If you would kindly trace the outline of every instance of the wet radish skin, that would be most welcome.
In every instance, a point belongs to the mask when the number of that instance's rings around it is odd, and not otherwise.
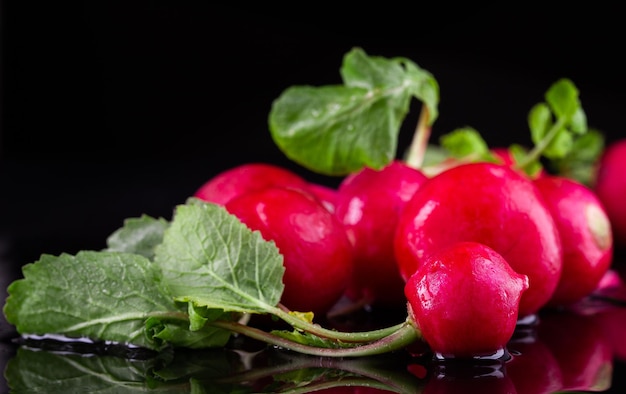
[[[297,189],[270,187],[259,191],[246,193],[230,200],[225,206],[226,210],[237,217],[250,228],[259,231],[264,239],[274,241],[284,259],[285,272],[283,278],[285,286],[281,301],[288,309],[304,312],[312,311],[317,315],[325,315],[342,295],[353,272],[353,251],[342,224],[322,204],[319,200],[310,194]]]
[[[308,182],[302,177],[288,169],[273,164],[258,162],[250,162],[233,167],[219,173],[208,180],[197,189],[193,196],[202,200],[222,205],[226,204],[232,198],[245,193],[260,190],[272,186],[284,186],[297,187],[307,189]]]
[[[559,283],[549,303],[553,306],[561,306],[573,304],[590,294],[598,285],[602,278],[611,266],[613,251],[613,241],[609,219],[601,203],[593,191],[585,186],[571,179],[559,176],[545,176],[534,181],[547,203],[549,209],[556,223],[560,238],[563,251],[563,269]]]
[[[334,213],[336,204],[337,194],[338,193],[336,189],[330,186],[314,182],[309,182],[306,188],[311,194],[318,198],[323,205],[331,212]]]
[[[549,300],[555,290],[562,271],[562,251],[556,225],[543,198],[530,179],[507,166],[492,163],[480,162],[456,166],[433,177],[422,185],[405,207],[399,221],[394,240],[394,249],[402,277],[408,279],[430,255],[445,247],[461,241],[471,241],[483,243],[502,255],[515,271],[528,276],[530,287],[523,295],[520,304],[520,318],[536,314]]]
[[[626,251],[626,171],[626,139],[621,139],[611,143],[606,148],[598,163],[595,181],[593,188],[605,208],[611,222],[615,246]]]
[[[465,358],[490,355],[503,349],[514,333],[518,317],[518,307],[522,294],[529,288],[528,277],[514,271],[501,255],[487,246],[476,242],[459,242],[442,249],[426,258],[406,283],[405,290],[410,316],[415,322],[432,351],[444,357]]]
[[[338,188],[335,203],[335,214],[343,224],[354,247],[355,255],[355,271],[346,295],[351,299],[363,301],[371,305],[386,306],[403,306],[406,301],[404,297],[404,281],[400,275],[393,250],[393,240],[399,216],[405,205],[415,192],[428,178],[424,174],[400,161],[394,161],[382,169],[376,170],[367,167],[344,178]]]

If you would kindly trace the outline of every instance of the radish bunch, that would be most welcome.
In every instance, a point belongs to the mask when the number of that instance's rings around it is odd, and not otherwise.
[[[465,357],[490,354],[502,349],[511,337],[519,320],[533,316],[544,307],[570,305],[591,293],[610,266],[612,247],[610,227],[603,207],[591,190],[574,180],[545,174],[533,180],[504,164],[483,162],[458,165],[429,178],[419,171],[397,161],[381,170],[365,169],[345,178],[334,192],[332,205],[314,191],[318,185],[305,183],[292,172],[294,183],[270,184],[275,174],[273,169],[256,173],[255,183],[266,180],[266,186],[253,190],[238,176],[230,183],[240,188],[225,205],[226,209],[267,239],[275,242],[284,256],[285,267],[283,304],[292,310],[309,311],[324,317],[343,297],[375,307],[408,305],[411,317],[434,352],[450,356]],[[217,176],[221,183],[227,174],[242,173],[249,166],[259,169],[258,164],[244,164]],[[206,190],[212,180],[198,190]]]
[[[323,174],[344,176],[335,188],[309,182],[287,170],[247,163],[218,175],[200,187],[194,197],[221,204],[265,238],[274,241],[284,255],[284,306],[325,316],[341,301],[347,299],[358,307],[407,307],[409,320],[434,352],[449,357],[467,357],[498,353],[510,339],[517,325],[534,320],[541,309],[567,307],[589,296],[612,264],[613,230],[623,238],[623,211],[624,183],[615,182],[622,145],[606,152],[594,189],[562,169],[581,168],[582,157],[590,164],[589,156],[576,154],[599,134],[590,132],[573,83],[563,78],[549,88],[544,101],[531,108],[528,121],[534,146],[529,149],[516,144],[490,149],[477,131],[466,127],[445,135],[439,140],[444,159],[425,161],[434,145],[427,143],[437,113],[438,86],[429,74],[406,59],[367,58],[363,52],[355,50],[345,57],[342,73],[346,87],[290,88],[274,103],[269,123],[273,138],[286,155],[309,169]],[[402,160],[389,155],[396,139],[386,139],[407,110],[410,93],[424,102],[412,144]],[[355,124],[374,137],[357,139]],[[383,87],[397,83],[409,93],[402,94]],[[356,119],[369,109],[367,123]],[[349,145],[337,142],[344,137]]]

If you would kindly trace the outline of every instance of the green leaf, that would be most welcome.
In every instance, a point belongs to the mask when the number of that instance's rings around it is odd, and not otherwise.
[[[546,103],[538,103],[531,108],[528,117],[528,123],[531,134],[531,139],[534,144],[537,145],[545,138],[553,124],[550,109]]]
[[[546,146],[545,150],[543,152],[544,156],[549,159],[561,158],[566,156],[572,148],[573,144],[573,136],[566,129],[560,129],[554,136]]]
[[[153,218],[147,215],[143,215],[138,218],[129,218],[124,221],[123,227],[112,233],[107,239],[107,251],[115,251],[133,253],[141,255],[149,259],[153,259],[154,255],[154,248],[162,242],[164,232],[170,223],[163,218]]]
[[[510,153],[514,163],[518,163],[526,157],[528,153],[527,149],[521,145],[517,144],[511,144],[508,149]],[[529,176],[533,177],[539,173],[543,168],[543,167],[540,161],[533,161],[524,167],[524,172]]]
[[[190,324],[182,321],[176,321],[169,319],[162,319],[155,317],[151,317],[146,322],[146,333],[149,338],[156,343],[163,344],[168,344],[175,347],[182,348],[200,349],[209,348],[219,348],[225,346],[230,338],[231,334],[229,331],[209,326],[192,327],[196,329],[190,331]]]
[[[588,127],[586,114],[582,108],[579,108],[574,114],[570,122],[570,130],[577,134],[584,134],[588,132]]]
[[[161,286],[161,273],[146,257],[127,253],[83,251],[73,256],[66,253],[59,256],[44,255],[36,262],[23,267],[24,278],[10,283],[4,311],[8,322],[14,325],[20,334],[58,334],[70,337],[85,337],[122,343],[128,343],[149,348],[158,348],[157,344],[147,338],[144,331],[144,323],[150,314],[163,314],[180,311],[171,297]]]
[[[598,130],[592,129],[587,133],[582,135],[574,140],[570,152],[563,158],[551,160],[549,163],[552,172],[575,180],[588,186],[592,186],[596,173],[596,164],[604,149],[605,145],[604,135]]]
[[[563,78],[553,84],[548,90],[545,95],[546,101],[550,108],[556,119],[561,121],[568,132],[576,134],[582,134],[586,133],[588,129],[586,115],[581,106],[579,98],[579,91],[571,80]]]
[[[344,81],[344,85],[312,86],[293,86],[288,88],[273,102],[268,121],[271,135],[275,143],[287,157],[314,172],[329,175],[345,175],[356,171],[365,166],[378,169],[383,167],[394,159],[397,151],[398,136],[402,122],[408,112],[412,96],[423,100],[430,112],[429,123],[434,122],[438,115],[437,108],[439,96],[438,84],[431,75],[406,58],[387,59],[382,57],[370,57],[361,48],[355,48],[344,57],[340,72]]]
[[[177,206],[173,219],[164,236],[163,243],[157,246],[155,253],[155,263],[162,269],[166,284],[177,301],[192,302],[197,306],[205,306],[210,309],[222,309],[226,311],[264,313],[275,308],[280,300],[284,286],[282,282],[284,271],[283,258],[273,242],[265,241],[259,232],[252,231],[234,216],[228,213],[224,207],[216,204],[200,202],[192,198],[190,203]]]
[[[487,144],[478,131],[470,127],[466,127],[453,130],[453,131],[443,135],[440,138],[440,145],[448,151],[451,156],[458,158],[473,157],[477,160],[495,161],[495,160]]]
[[[545,95],[546,101],[557,118],[564,118],[569,119],[573,118],[576,113],[580,108],[579,95],[578,89],[577,89],[570,79],[562,78],[555,82],[548,90]]]
[[[562,78],[550,86],[545,95],[545,102],[536,104],[529,113],[528,122],[534,147],[527,156],[519,160],[518,167],[527,172],[529,168],[539,161],[542,156],[549,160],[561,159],[567,156],[573,148],[576,139],[588,132],[586,115],[581,106],[578,90],[571,80]]]

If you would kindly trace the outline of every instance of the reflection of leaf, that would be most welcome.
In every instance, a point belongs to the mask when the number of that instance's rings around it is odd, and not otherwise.
[[[42,351],[34,351],[23,348],[19,348],[15,357],[9,361],[5,373],[7,381],[12,393],[58,393],[62,394],[84,392],[113,393],[137,393],[149,391],[147,376],[149,372],[154,366],[155,360],[133,361],[111,356],[88,357],[77,355],[63,355]]]
[[[167,393],[212,393],[289,392],[293,390],[304,392],[343,387],[369,387],[391,392],[408,393],[420,392],[424,382],[406,371],[406,359],[398,355],[385,355],[352,359],[321,358],[273,349],[258,351],[234,350],[229,348],[197,350],[185,349],[174,349],[168,354],[160,353],[155,358],[134,360],[102,354],[98,356],[72,353],[55,353],[44,350],[35,351],[29,348],[21,347],[6,368],[6,378],[12,393],[77,393],[88,392],[125,394],[150,392]]]
[[[172,360],[164,367],[154,371],[154,375],[164,381],[175,381],[186,380],[190,378],[205,380],[220,378],[232,373],[239,372],[245,369],[239,354],[231,350],[222,348],[203,350],[177,349],[174,353]]]
[[[265,362],[255,364],[253,369],[230,374],[219,380],[220,383],[247,382],[254,385],[258,392],[286,393],[291,392],[313,392],[325,389],[354,387],[368,387],[386,392],[407,393],[421,393],[424,382],[406,370],[407,361],[403,356],[390,354],[352,359],[321,358],[297,353],[285,352],[275,349],[267,349],[261,357]]]

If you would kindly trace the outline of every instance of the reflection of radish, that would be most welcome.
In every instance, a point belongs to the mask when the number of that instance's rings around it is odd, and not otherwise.
[[[541,316],[541,322],[538,327],[539,338],[547,345],[558,362],[561,370],[563,387],[559,388],[564,391],[588,390],[595,391],[605,391],[610,387],[613,368],[613,355],[610,341],[604,334],[600,321],[596,315],[584,315],[573,312],[565,311],[561,313],[547,313]]]
[[[559,363],[547,345],[541,340],[536,338],[536,332],[531,337],[511,341],[507,346],[508,350],[512,353],[512,358],[506,364],[507,375],[511,378],[515,386],[515,393],[520,394],[551,394],[559,391],[563,386],[562,375]]]
[[[345,178],[338,187],[335,214],[343,224],[355,248],[355,273],[346,294],[350,299],[367,303],[389,306],[403,306],[406,302],[403,291],[404,282],[398,271],[393,249],[393,237],[401,210],[419,187],[428,178],[419,171],[399,161],[395,161],[380,170],[366,168]]]
[[[409,316],[413,319],[433,352],[442,357],[469,358],[480,356],[490,356],[502,351],[514,332],[518,317],[518,308],[521,296],[528,288],[528,277],[515,272],[500,254],[487,246],[474,242],[461,242],[442,249],[426,258],[406,283],[405,292],[408,303]]]
[[[613,242],[609,220],[601,203],[593,192],[583,185],[569,178],[553,176],[544,176],[533,181],[544,197],[556,223],[560,236],[563,252],[563,271],[558,286],[549,303],[553,305],[568,305],[580,300],[591,293],[596,287],[611,265],[613,248]]]
[[[616,247],[626,248],[626,138],[615,142],[607,146],[599,162],[594,188],[598,197],[603,204],[613,227],[613,233]]]
[[[595,317],[602,329],[602,334],[610,343],[614,358],[622,362],[626,362],[626,337],[624,334],[626,326],[626,308],[622,307],[611,307],[593,316]]]
[[[476,366],[471,365],[460,365],[462,370],[464,366],[468,371],[458,371],[452,368],[443,369],[442,371],[429,377],[420,393],[423,394],[442,394],[465,393],[482,393],[499,394],[516,393],[514,385],[511,378],[503,371],[499,369],[497,365],[474,365]]]
[[[553,219],[539,192],[530,179],[507,166],[484,162],[460,165],[436,175],[421,186],[405,207],[400,217],[394,242],[395,251],[401,273],[406,280],[430,254],[459,241],[473,241],[483,243],[502,255],[514,270],[529,277],[530,287],[522,296],[520,307],[520,317],[530,317],[546,304],[556,287],[562,270],[562,252],[558,233]]]
[[[311,195],[295,189],[272,187],[259,191],[246,193],[229,201],[225,206],[228,211],[236,216],[251,229],[259,231],[265,239],[274,241],[284,258],[285,272],[283,279],[285,286],[281,302],[290,309],[304,312],[311,311],[323,315],[339,300],[349,281],[353,268],[352,247],[340,222],[324,207],[320,201]]]

